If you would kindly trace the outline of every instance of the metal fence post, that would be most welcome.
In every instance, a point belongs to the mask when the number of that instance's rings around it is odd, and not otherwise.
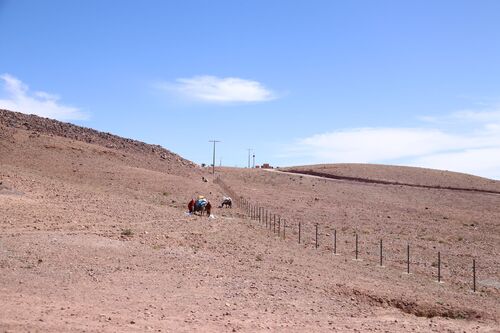
[[[337,254],[337,233],[335,228],[334,231],[334,245],[333,243],[334,247],[333,248],[334,254]]]
[[[438,252],[438,282],[441,282],[441,263],[440,252]]]
[[[473,291],[476,292],[476,262],[474,258],[473,261]]]
[[[286,221],[284,218],[283,225],[283,239],[286,239],[285,235],[286,229]]]
[[[383,266],[383,241],[384,240],[380,239],[380,266]]]
[[[316,237],[315,244],[316,250],[318,247],[318,224],[315,225],[316,233]]]
[[[358,235],[356,232],[355,237],[355,259],[358,260]]]
[[[301,222],[299,222],[298,227],[298,242],[300,245],[301,241]]]
[[[410,274],[410,246],[411,245],[407,244],[407,274]]]

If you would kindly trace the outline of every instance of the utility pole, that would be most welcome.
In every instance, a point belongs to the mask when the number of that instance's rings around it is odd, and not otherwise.
[[[250,161],[252,148],[248,148],[247,151],[248,149],[248,168],[250,168]]]
[[[217,142],[221,142],[222,141],[214,140],[209,140],[209,142],[213,142],[213,165],[212,163],[213,171],[213,176],[215,173],[215,145]]]
[[[255,168],[255,154],[253,154],[253,168]]]

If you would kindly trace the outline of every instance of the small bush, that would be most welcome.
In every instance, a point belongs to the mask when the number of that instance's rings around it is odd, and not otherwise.
[[[133,231],[130,229],[123,229],[121,233],[121,235],[126,236],[131,236],[133,235]]]

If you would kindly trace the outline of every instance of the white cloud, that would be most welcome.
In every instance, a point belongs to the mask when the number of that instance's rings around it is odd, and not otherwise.
[[[421,116],[417,118],[422,121],[431,123],[442,124],[458,124],[466,122],[482,123],[487,122],[495,122],[500,124],[500,105],[495,107],[489,107],[479,110],[463,110],[457,111],[447,115],[441,116]]]
[[[467,173],[500,180],[500,146],[490,148],[467,149],[462,151],[447,153],[437,153],[430,155],[416,158],[407,165],[414,166],[424,166],[429,168],[456,171]]]
[[[158,85],[161,89],[178,94],[189,99],[206,102],[221,103],[228,103],[241,102],[243,103],[268,101],[276,98],[275,94],[270,90],[263,86],[260,82],[231,77],[225,78],[221,78],[213,76],[196,76],[191,78],[179,78],[173,83],[165,83]]]
[[[18,79],[8,74],[2,74],[0,78],[3,82],[3,89],[7,99],[0,99],[0,108],[29,114],[33,114],[45,117],[61,120],[77,120],[86,119],[87,115],[78,108],[61,104],[59,96],[40,91],[38,92],[30,93],[28,86]]]
[[[500,107],[498,108],[493,108],[479,111],[475,110],[464,110],[456,112],[452,114],[452,118],[462,121],[488,122],[496,122],[500,123]]]
[[[452,128],[446,125],[447,130],[436,128],[365,128],[345,129],[298,139],[294,145],[289,147],[287,153],[288,157],[299,157],[306,158],[313,163],[374,163],[408,165],[469,173],[491,178],[500,179],[500,111],[487,110],[471,111],[466,112],[462,111],[439,118],[432,118],[439,123],[443,123],[447,119],[447,125],[453,124]]]

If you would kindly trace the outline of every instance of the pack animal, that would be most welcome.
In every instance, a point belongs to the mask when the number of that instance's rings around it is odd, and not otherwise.
[[[232,199],[229,197],[224,197],[220,207],[223,208],[225,207],[232,208]]]
[[[212,207],[209,201],[199,202],[197,201],[194,207],[193,213],[196,214],[197,212],[202,216],[206,213],[207,217],[211,215],[211,207]]]

